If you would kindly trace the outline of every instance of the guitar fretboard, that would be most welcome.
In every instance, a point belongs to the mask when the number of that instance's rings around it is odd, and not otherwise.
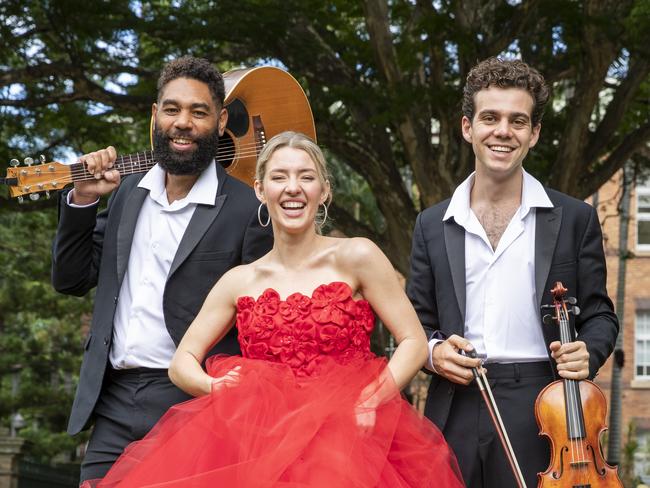
[[[156,163],[153,151],[149,150],[127,155],[118,156],[112,169],[117,170],[121,176],[137,173],[145,172],[152,168]],[[73,163],[70,168],[72,181],[81,181],[94,179],[94,175],[88,171],[84,163]]]

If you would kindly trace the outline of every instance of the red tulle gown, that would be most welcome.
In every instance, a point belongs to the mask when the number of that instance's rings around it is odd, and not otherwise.
[[[237,324],[243,357],[212,356],[206,364],[209,374],[218,378],[240,364],[240,382],[238,386],[215,389],[212,394],[185,402],[170,409],[143,440],[131,444],[103,480],[90,482],[84,486],[115,487],[270,487],[287,488],[310,487],[434,487],[438,488],[463,486],[455,458],[438,429],[401,398],[389,375],[381,374],[387,363],[370,352],[370,334],[375,322],[373,313],[367,301],[353,299],[350,287],[346,283],[336,282],[316,288],[311,297],[296,293],[282,301],[276,291],[268,289],[257,300],[244,296],[237,302]],[[362,391],[368,384],[377,384],[385,400],[376,411],[376,423],[371,430],[358,428],[354,411]]]

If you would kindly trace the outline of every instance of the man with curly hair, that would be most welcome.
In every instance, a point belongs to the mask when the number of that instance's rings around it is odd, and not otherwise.
[[[613,350],[619,324],[606,290],[606,271],[599,220],[595,209],[583,202],[547,188],[523,169],[523,160],[539,139],[544,108],[550,93],[541,74],[523,62],[489,58],[471,69],[464,89],[462,125],[463,138],[472,146],[476,170],[457,188],[451,198],[425,210],[418,216],[414,231],[408,294],[430,339],[430,359],[427,367],[433,374],[424,413],[439,426],[455,452],[466,484],[470,487],[517,487],[516,483],[471,370],[482,362],[464,355],[474,349],[481,359],[527,485],[537,486],[537,473],[546,470],[550,460],[549,440],[539,437],[533,408],[538,393],[557,377],[577,380],[593,378]],[[556,281],[561,281],[581,307],[583,313],[571,321],[573,336],[569,342],[561,345],[558,325],[542,323],[541,305],[553,302],[550,291]]]
[[[168,63],[159,75],[157,100],[153,105],[155,166],[145,174],[134,174],[122,178],[115,168],[116,152],[112,146],[80,157],[95,180],[76,182],[73,189],[62,194],[58,229],[53,248],[53,285],[62,293],[82,296],[97,285],[92,325],[84,345],[84,356],[67,432],[73,435],[94,424],[81,469],[81,480],[102,478],[129,443],[142,438],[170,406],[191,398],[170,382],[166,372],[177,346],[216,281],[232,267],[253,261],[267,252],[272,246],[270,227],[262,228],[258,220],[258,203],[252,189],[229,175],[215,160],[218,142],[227,124],[223,77],[207,60],[186,56]],[[234,330],[209,353],[238,354],[239,350]],[[111,193],[106,209],[98,213],[99,198]]]

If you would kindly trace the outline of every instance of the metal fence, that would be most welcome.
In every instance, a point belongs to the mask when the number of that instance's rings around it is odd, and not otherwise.
[[[79,484],[79,466],[71,466],[53,467],[24,460],[18,461],[18,488],[77,488]]]

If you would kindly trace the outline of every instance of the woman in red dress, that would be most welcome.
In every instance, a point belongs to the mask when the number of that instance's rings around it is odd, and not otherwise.
[[[332,194],[325,158],[317,145],[302,134],[286,132],[271,139],[260,155],[254,187],[262,205],[266,205],[276,240],[273,249],[258,261],[232,269],[216,284],[178,347],[169,371],[172,382],[197,398],[173,407],[142,441],[131,444],[104,479],[87,485],[105,487],[373,487],[462,487],[463,483],[454,456],[436,427],[401,398],[400,392],[424,364],[428,354],[425,335],[389,261],[374,243],[364,238],[332,238],[319,233]],[[370,352],[370,337],[377,314],[399,344],[389,361]],[[201,367],[208,350],[236,324],[243,356],[208,358],[206,371]]]

